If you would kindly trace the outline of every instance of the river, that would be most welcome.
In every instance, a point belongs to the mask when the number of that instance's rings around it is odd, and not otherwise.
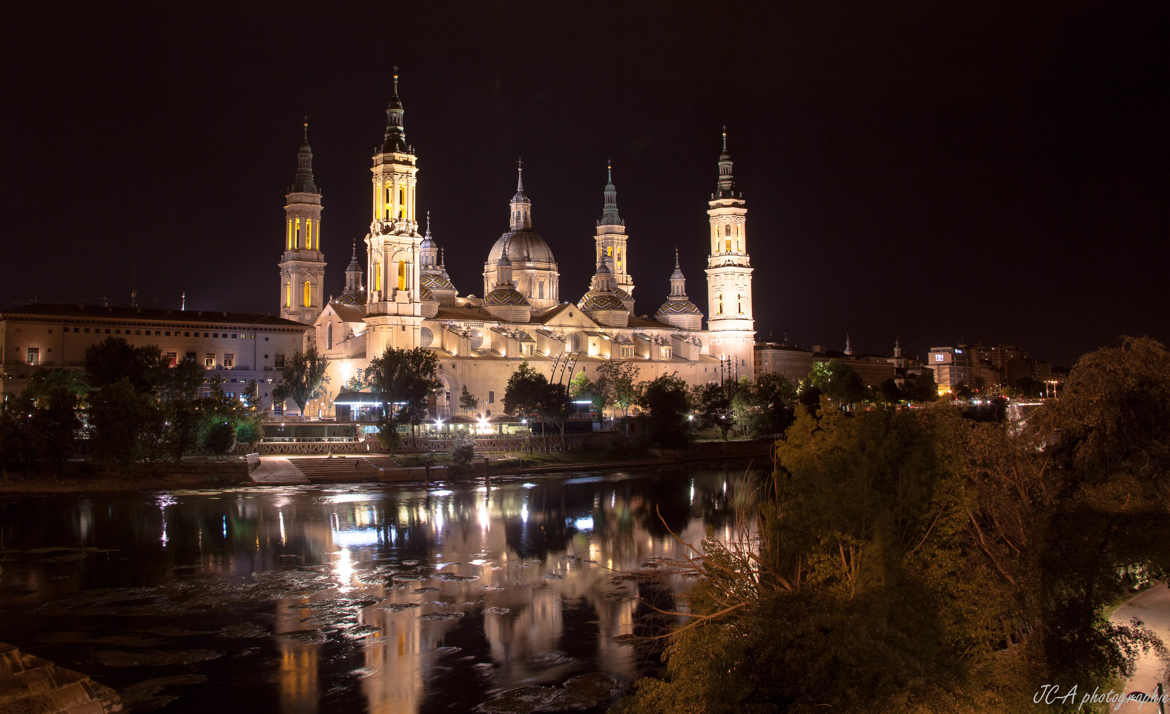
[[[706,536],[733,537],[737,502],[752,490],[741,472],[660,470],[623,473],[582,473],[542,479],[501,479],[442,487],[357,485],[41,496],[0,496],[0,639],[117,688],[132,710],[294,712],[357,711],[407,713],[523,709],[516,701],[579,706],[592,695],[600,708],[638,676],[660,671],[661,640],[646,639],[671,624],[645,604],[674,609],[694,578],[671,564]],[[679,536],[670,536],[658,513]]]

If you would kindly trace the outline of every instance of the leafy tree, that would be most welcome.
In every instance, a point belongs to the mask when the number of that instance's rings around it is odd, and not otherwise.
[[[598,368],[599,381],[604,382],[606,391],[610,394],[611,403],[621,409],[624,417],[628,417],[630,407],[636,403],[638,395],[637,380],[639,369],[636,363],[632,361],[608,361],[602,363]]]
[[[867,398],[867,391],[864,383],[854,370],[845,363],[837,361],[815,362],[809,372],[808,382],[811,386],[816,388],[841,408],[848,409]]]
[[[648,424],[651,441],[657,445],[669,448],[685,447],[690,439],[686,425],[685,416],[689,406],[687,383],[674,372],[640,384],[638,405],[648,412]]]
[[[1018,378],[1012,385],[1012,390],[1015,396],[1023,398],[1036,398],[1044,395],[1044,383],[1029,376]]]
[[[781,434],[794,421],[794,409],[796,402],[796,390],[793,384],[781,375],[771,373],[767,373],[759,376],[753,388],[750,392],[754,403],[759,411],[752,429],[757,434]]]
[[[286,360],[285,367],[281,369],[282,388],[281,393],[287,398],[292,398],[303,417],[306,404],[312,399],[319,398],[322,393],[322,386],[330,381],[326,374],[328,362],[327,358],[319,354],[313,346],[305,352],[297,352]]]
[[[204,435],[203,448],[211,454],[220,455],[228,453],[235,444],[236,436],[235,430],[229,421],[217,421],[209,426]]]
[[[442,384],[438,377],[438,363],[435,354],[427,349],[422,347],[410,349],[387,348],[382,355],[371,360],[366,373],[369,382],[375,391],[380,394],[383,404],[382,430],[388,437],[392,433],[396,434],[397,426],[402,421],[409,422],[413,430],[425,416],[427,403],[431,396],[441,388]]]
[[[85,356],[85,369],[87,380],[91,388],[98,389],[126,379],[137,393],[152,392],[162,379],[167,368],[164,364],[158,347],[154,346],[133,347],[122,338],[111,337],[87,348]]]
[[[920,373],[907,375],[903,389],[903,398],[913,402],[932,402],[938,399],[937,386],[934,381],[932,370],[924,369]]]
[[[63,475],[65,462],[76,452],[76,432],[81,425],[78,415],[82,399],[89,389],[81,373],[71,369],[41,368],[33,374],[24,395],[31,403],[30,417],[24,422],[29,431],[27,438],[30,444],[40,456],[40,461],[51,463],[58,477]]]
[[[729,382],[724,384],[712,383],[698,386],[694,390],[692,399],[701,425],[708,428],[713,427],[719,429],[725,442],[734,422],[734,416],[732,408],[732,399],[736,392],[736,386],[734,382]]]
[[[504,411],[510,415],[522,415],[532,420],[540,417],[548,396],[549,383],[546,377],[533,369],[523,360],[516,370],[509,378],[506,386],[504,398]]]
[[[880,383],[877,393],[881,400],[888,404],[895,404],[907,398],[906,397],[894,378],[890,378]]]
[[[10,398],[0,404],[0,466],[6,479],[8,471],[19,469],[27,476],[38,464],[38,445],[32,419],[36,407],[32,399],[26,395]]]
[[[138,392],[129,378],[125,378],[101,387],[90,395],[90,422],[93,427],[93,445],[96,455],[108,461],[126,465],[147,455],[153,445],[158,442],[150,442],[150,435],[161,434],[164,416],[152,394]]]
[[[461,409],[471,413],[475,412],[479,405],[479,399],[470,393],[466,385],[463,385],[459,400],[459,404]]]

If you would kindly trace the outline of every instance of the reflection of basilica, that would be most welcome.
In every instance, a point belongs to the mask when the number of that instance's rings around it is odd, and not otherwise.
[[[282,712],[318,712],[324,681],[339,675],[359,676],[367,710],[387,714],[418,712],[426,698],[441,689],[440,697],[471,708],[489,692],[530,683],[558,683],[576,673],[601,670],[630,680],[636,676],[633,646],[614,638],[633,634],[638,592],[635,583],[613,579],[614,571],[637,569],[649,561],[685,557],[684,548],[673,539],[648,529],[637,507],[644,500],[655,500],[646,481],[612,481],[574,486],[555,482],[461,491],[297,494],[256,514],[258,555],[316,574],[321,588],[281,599],[276,608],[276,638],[281,655],[279,683]],[[345,672],[328,672],[321,653],[325,639],[340,642],[354,664]],[[696,545],[705,535],[704,520],[693,510],[679,537]],[[667,576],[676,592],[687,587],[682,576]],[[672,481],[670,488],[687,490],[687,482]]]

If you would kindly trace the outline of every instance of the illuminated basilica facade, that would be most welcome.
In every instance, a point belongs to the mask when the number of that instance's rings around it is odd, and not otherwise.
[[[628,249],[631,239],[619,212],[611,165],[594,236],[595,271],[586,291],[574,302],[563,300],[558,264],[549,243],[536,230],[532,201],[525,190],[523,166],[518,162],[516,188],[509,202],[508,227],[488,248],[482,271],[483,295],[460,295],[446,267],[444,251],[431,232],[429,216],[417,211],[418,156],[407,140],[397,73],[382,145],[371,161],[371,226],[362,240],[366,257],[363,267],[354,241],[343,294],[324,302],[324,257],[320,245],[322,198],[313,175],[307,132],[299,153],[296,180],[286,197],[285,249],[280,264],[281,316],[313,326],[305,340],[329,359],[327,395],[305,409],[309,416],[332,416],[337,395],[358,384],[370,360],[388,348],[429,348],[437,354],[443,387],[434,406],[437,417],[459,414],[459,398],[464,388],[479,400],[478,415],[502,415],[506,381],[523,360],[552,378],[553,366],[571,359],[574,375],[585,372],[592,378],[598,365],[607,360],[635,361],[640,381],[675,372],[692,385],[733,377],[752,377],[755,337],[752,310],[752,273],[746,235],[746,200],[735,190],[732,161],[724,132],[716,185],[708,205],[710,233],[707,265],[708,321],[689,297],[676,250],[674,271],[663,280],[670,285],[667,298],[650,318],[635,314],[634,283]]]

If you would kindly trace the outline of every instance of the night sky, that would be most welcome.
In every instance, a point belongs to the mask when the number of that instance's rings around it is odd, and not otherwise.
[[[419,211],[429,210],[459,293],[482,294],[482,261],[506,225],[517,156],[523,156],[536,227],[560,261],[562,300],[579,300],[592,273],[593,229],[601,210],[606,158],[612,156],[621,213],[628,226],[638,314],[653,314],[667,292],[673,245],[679,246],[691,298],[705,310],[706,199],[714,187],[721,123],[727,123],[738,188],[746,194],[758,337],[840,349],[847,331],[859,352],[887,354],[895,335],[921,357],[928,347],[964,340],[1014,344],[1060,365],[1125,333],[1170,339],[1166,292],[1169,94],[1167,21],[1123,4],[1035,3],[804,3],[801,9],[761,3],[614,3],[564,10],[559,3],[373,3],[344,16],[330,3],[221,9],[212,4],[168,3],[123,12],[48,5],[49,15],[11,19],[2,48],[8,83],[2,117],[5,236],[0,302],[128,302],[132,284],[147,307],[175,307],[186,289],[189,309],[277,312],[284,191],[293,178],[302,114],[309,113],[317,182],[323,187],[327,293],[340,293],[352,239],[363,237],[370,221],[370,155],[382,138],[393,64],[400,66],[407,135],[419,154]]]

